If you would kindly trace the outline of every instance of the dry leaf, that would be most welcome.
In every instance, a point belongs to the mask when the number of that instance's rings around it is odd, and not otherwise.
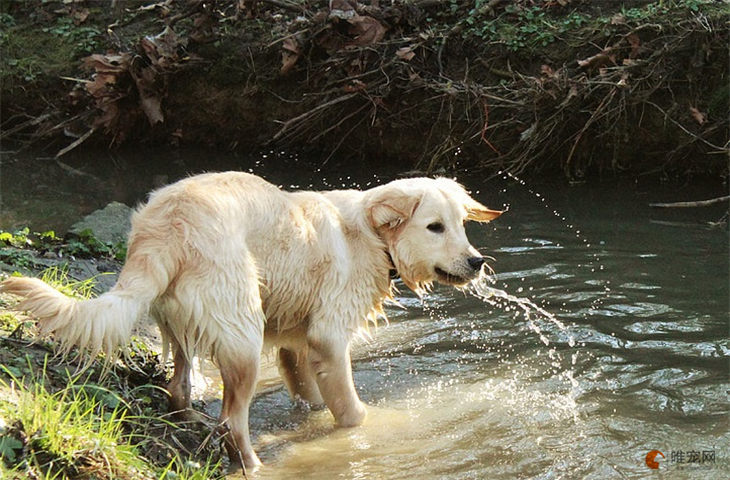
[[[603,51],[585,59],[578,61],[578,65],[582,68],[600,68],[610,63],[615,63],[615,55],[611,53],[613,49],[609,47],[603,50]]]
[[[176,64],[179,60],[178,49],[182,44],[179,38],[172,29],[168,26],[159,34],[155,36],[146,36],[141,39],[140,44],[146,55],[152,64],[164,67],[168,67]]]
[[[691,106],[690,106],[689,110],[692,117],[696,120],[699,125],[703,125],[707,121],[706,116],[707,115],[703,113],[696,108]]]
[[[298,42],[294,36],[285,39],[282,45],[282,65],[280,70],[280,74],[285,75],[293,68],[301,54],[301,49]]]
[[[347,21],[351,24],[349,29],[349,33],[354,36],[354,40],[349,44],[356,46],[365,46],[380,42],[384,38],[386,31],[385,27],[377,20],[373,17],[357,15]]]
[[[626,19],[624,15],[619,13],[611,17],[610,21],[611,25],[622,25],[626,24]]]
[[[415,54],[411,46],[407,46],[409,47],[403,47],[399,48],[396,52],[396,56],[400,59],[403,60],[408,61],[412,60],[415,56]]]
[[[541,73],[546,76],[552,78],[557,78],[557,75],[552,67],[548,66],[550,65],[543,64],[542,66],[541,64]]]
[[[628,85],[629,73],[625,71],[620,74],[622,75],[618,83],[617,81],[617,86],[621,88],[627,88],[629,84]]]
[[[74,23],[77,26],[83,23],[88,19],[90,12],[88,8],[83,8],[78,10],[74,10],[71,15]]]
[[[149,66],[138,69],[130,68],[130,73],[135,82],[140,100],[140,107],[147,117],[151,125],[163,122],[164,118],[161,108],[161,94],[155,85],[158,74],[153,66]]]
[[[329,5],[329,17],[341,19],[348,21],[357,16],[356,10],[357,6],[357,0],[330,0]]]
[[[155,96],[146,96],[148,97],[141,98],[140,102],[142,109],[146,115],[151,125],[155,125],[157,123],[161,123],[165,120],[161,108],[161,101],[159,97]]]

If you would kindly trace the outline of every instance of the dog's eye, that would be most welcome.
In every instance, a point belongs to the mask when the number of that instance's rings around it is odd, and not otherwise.
[[[435,222],[428,225],[427,224],[427,229],[432,232],[437,233],[443,233],[445,229],[444,225],[439,222]]]

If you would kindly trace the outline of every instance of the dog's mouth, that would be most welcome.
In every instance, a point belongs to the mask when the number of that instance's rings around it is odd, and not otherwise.
[[[444,284],[456,286],[461,286],[468,283],[473,279],[467,277],[453,274],[448,272],[444,270],[439,267],[435,267],[434,271],[435,271],[437,278],[439,282]]]

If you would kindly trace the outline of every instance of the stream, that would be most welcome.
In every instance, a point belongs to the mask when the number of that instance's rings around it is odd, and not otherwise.
[[[647,180],[642,184],[616,181],[570,186],[564,180],[533,182],[502,174],[489,179],[475,173],[457,176],[487,207],[510,209],[490,225],[467,225],[470,242],[491,259],[492,278],[465,292],[439,286],[422,300],[401,285],[398,300],[406,309],[388,308],[389,324],[381,324],[370,341],[358,341],[353,352],[355,385],[370,411],[365,426],[335,430],[330,413],[292,404],[270,361],[263,375],[264,386],[251,407],[251,428],[257,451],[265,464],[252,478],[271,479],[516,479],[730,478],[730,432],[728,428],[729,342],[728,228],[708,225],[722,216],[728,205],[697,209],[652,209],[648,203],[706,199],[725,194],[720,180],[682,186]],[[367,188],[394,178],[392,167],[331,164],[318,168],[294,155],[272,152],[251,158],[194,151],[178,153],[138,152],[76,156],[60,165],[53,159],[3,155],[1,169],[2,229],[28,225],[37,231],[66,228],[83,215],[115,199],[134,206],[150,189],[191,173],[228,169],[250,170],[287,189]],[[212,379],[199,396],[213,409],[219,394],[213,370],[203,369]],[[649,469],[647,456],[652,450],[659,469]]]

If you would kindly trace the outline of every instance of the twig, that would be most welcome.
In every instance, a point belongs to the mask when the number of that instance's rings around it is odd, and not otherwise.
[[[727,196],[723,196],[711,199],[698,201],[688,201],[668,203],[650,203],[648,206],[658,208],[683,208],[704,207],[712,205],[719,203],[728,202],[730,199],[730,195],[725,195]]]
[[[89,130],[76,140],[66,147],[60,150],[55,156],[56,159],[62,156],[77,147],[90,137],[95,131],[95,128],[92,128]]]
[[[272,140],[276,141],[282,137],[292,126],[305,120],[310,117],[327,108],[352,98],[358,94],[356,93],[351,93],[341,96],[319,105],[312,109],[284,122],[282,128],[273,136]]]
[[[727,151],[729,147],[723,147],[715,145],[698,135],[693,133],[687,129],[681,124],[675,120],[670,117],[667,112],[657,105],[656,103],[646,100],[645,102],[659,110],[665,117],[667,119],[678,127],[687,134],[696,139],[707,145],[720,151]]]
[[[13,134],[26,128],[30,126],[36,126],[43,122],[52,116],[49,114],[44,114],[37,117],[31,118],[31,119],[21,123],[10,129],[0,133],[0,138],[6,138]]]
[[[502,154],[494,147],[490,141],[486,139],[486,133],[488,128],[489,122],[489,107],[487,101],[483,98],[481,98],[484,112],[484,122],[482,127],[480,136],[481,140],[495,152],[499,155]]]
[[[577,146],[582,138],[583,135],[591,125],[598,117],[598,115],[603,109],[611,100],[616,93],[616,89],[614,88],[604,97],[596,109],[580,131],[577,135],[570,151],[566,160],[566,170],[570,166],[572,158],[575,152]]]
[[[298,5],[278,0],[258,0],[264,3],[269,4],[280,8],[302,14],[307,11],[302,5]]]
[[[193,15],[199,11],[203,5],[204,1],[202,0],[197,0],[189,4],[189,5],[184,11],[171,17],[168,22],[168,26],[171,28],[178,22]]]

